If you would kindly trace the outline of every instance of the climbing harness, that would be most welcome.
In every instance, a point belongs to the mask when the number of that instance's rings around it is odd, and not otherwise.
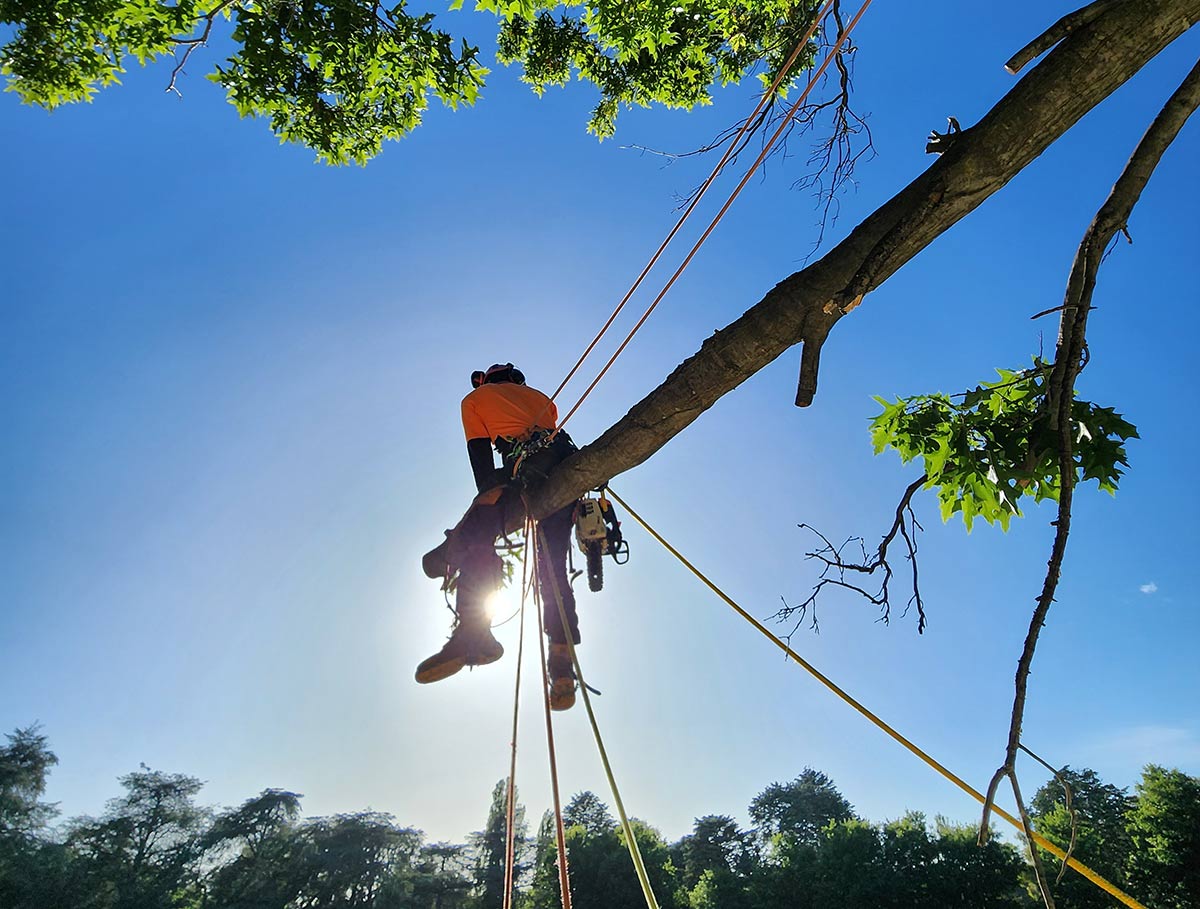
[[[510,479],[515,480],[522,479],[521,469],[529,457],[543,451],[547,450],[554,441],[556,437],[552,430],[535,430],[525,439],[506,437],[497,440],[497,448],[501,451],[506,467],[511,463]]]
[[[550,469],[567,456],[578,449],[567,433],[555,430],[537,429],[524,438],[502,437],[495,440],[495,447],[501,455],[507,476],[506,482],[523,488],[527,488],[545,480]]]
[[[585,556],[589,589],[595,593],[603,588],[603,555],[610,555],[616,564],[623,565],[629,560],[629,547],[620,530],[620,523],[611,504],[604,494],[604,486],[596,490],[598,497],[586,496],[577,501],[573,517],[576,541],[579,548]]]

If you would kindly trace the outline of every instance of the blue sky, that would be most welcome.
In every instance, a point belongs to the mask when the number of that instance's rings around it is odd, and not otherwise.
[[[379,808],[441,840],[481,827],[493,783],[507,773],[517,624],[497,631],[510,653],[502,663],[425,688],[412,682],[414,664],[441,645],[450,619],[418,559],[458,517],[473,489],[457,414],[472,369],[512,359],[536,386],[554,387],[673,222],[673,198],[702,180],[709,160],[669,165],[624,146],[695,148],[752,106],[752,85],[724,91],[702,112],[625,111],[615,140],[599,144],[583,132],[594,91],[577,83],[538,100],[498,65],[475,110],[430,112],[424,126],[363,169],[320,167],[306,149],[279,146],[262,123],[241,120],[202,75],[216,52],[190,63],[182,100],[163,93],[166,71],[133,72],[91,104],[48,114],[0,96],[6,266],[0,299],[0,591],[0,726],[41,722],[61,760],[47,792],[67,816],[98,812],[137,763],[200,776],[208,803],[232,805],[271,785],[304,793],[306,814]],[[1198,56],[1200,36],[1189,34],[840,323],[825,350],[815,406],[793,408],[798,351],[791,351],[724,399],[645,465],[614,481],[617,491],[756,616],[803,598],[816,578],[802,521],[834,537],[879,537],[914,470],[869,449],[870,396],[960,390],[1053,346],[1054,320],[1027,318],[1059,302],[1076,245],[1143,129]],[[1190,123],[1167,155],[1100,278],[1081,395],[1124,412],[1142,432],[1115,500],[1088,487],[1078,499],[1064,578],[1034,665],[1024,740],[1052,763],[1092,767],[1113,784],[1131,786],[1147,761],[1200,773],[1194,516],[1200,503],[1191,475],[1198,435],[1190,390],[1198,298],[1194,277],[1200,124]],[[877,821],[914,809],[971,821],[977,807],[797,671],[627,520],[632,557],[597,596],[581,592],[584,664],[627,809],[677,838],[703,813],[744,814],[756,792],[811,765],[828,773],[863,815]],[[866,603],[831,597],[821,605],[821,634],[799,631],[793,644],[819,668],[980,789],[1003,756],[1016,662],[1050,549],[1052,510],[1035,508],[1009,532],[942,524],[930,499],[918,503],[929,630],[918,637],[912,617],[883,626]],[[1002,61],[1072,4],[938,2],[916,20],[898,3],[876,3],[857,32],[856,106],[869,115],[878,157],[861,167],[828,240],[834,241],[928,165],[923,137],[951,115],[972,124],[1013,84]],[[751,184],[679,284],[569,428],[581,443],[596,437],[701,344],[804,262],[817,234],[812,197],[790,187],[805,171],[800,147]],[[562,787],[608,794],[582,708],[557,720]],[[539,695],[525,688],[518,783],[532,818],[550,805]],[[488,19],[459,12],[447,22],[484,36]],[[1033,765],[1022,776],[1028,794],[1045,778]]]

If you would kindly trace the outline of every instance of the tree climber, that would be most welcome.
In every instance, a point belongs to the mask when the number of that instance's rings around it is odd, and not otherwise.
[[[430,577],[448,577],[457,569],[456,623],[444,648],[417,666],[416,681],[428,684],[451,676],[463,667],[492,664],[503,655],[503,647],[492,634],[485,602],[503,583],[503,561],[495,550],[495,541],[513,521],[522,519],[525,507],[520,490],[543,481],[551,469],[577,449],[566,433],[556,430],[558,413],[555,404],[543,393],[526,385],[522,372],[506,362],[472,374],[473,390],[462,401],[461,410],[469,458],[479,495],[447,541],[424,558],[424,569]],[[550,643],[547,667],[551,682],[551,709],[568,710],[575,702],[575,674],[557,600],[560,596],[574,645],[580,642],[576,606],[566,567],[573,525],[574,502],[539,522],[537,567],[546,633]],[[504,464],[497,470],[492,453],[493,444]]]

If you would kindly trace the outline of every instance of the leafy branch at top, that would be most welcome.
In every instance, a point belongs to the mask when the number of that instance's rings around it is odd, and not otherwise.
[[[378,153],[384,140],[399,138],[418,126],[432,96],[452,108],[476,102],[488,71],[478,60],[478,49],[434,27],[434,13],[410,14],[403,0],[388,7],[374,0],[0,0],[0,24],[14,26],[12,39],[0,49],[0,72],[23,101],[50,109],[71,102],[90,101],[100,88],[117,83],[129,57],[144,65],[175,54],[168,90],[174,90],[184,64],[207,42],[218,19],[232,21],[232,54],[208,77],[222,85],[241,115],[266,117],[281,140],[306,144],[328,163],[364,162]],[[475,9],[499,18],[498,59],[523,68],[523,79],[539,93],[576,75],[601,90],[587,129],[600,138],[611,136],[621,105],[689,108],[710,103],[712,87],[736,82],[761,65],[768,81],[777,73],[816,14],[812,0],[475,0]],[[799,74],[815,52],[814,41],[793,72]],[[795,76],[782,81],[781,94],[793,83]]]

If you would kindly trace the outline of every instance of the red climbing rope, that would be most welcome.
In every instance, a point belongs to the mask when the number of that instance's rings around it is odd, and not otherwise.
[[[532,544],[532,521],[527,518],[525,525],[525,544],[523,557],[518,648],[516,663],[513,718],[512,725],[510,771],[507,784],[506,803],[506,840],[503,909],[511,909],[515,880],[514,870],[515,862],[515,817],[517,750],[519,710],[525,630],[525,609],[529,591],[530,574],[529,569]]]
[[[541,588],[539,574],[536,569],[540,555],[536,522],[530,522],[533,539],[534,591],[535,606],[538,612],[539,648],[541,660],[543,697],[551,782],[556,828],[560,892],[563,909],[571,909],[570,885],[564,823],[562,813],[549,693],[550,683],[548,676]]]
[[[836,0],[826,1],[779,71],[771,85],[761,96],[753,111],[745,120],[710,174],[701,186],[681,216],[620,301],[608,319],[551,396],[551,400],[556,399],[610,327],[691,214],[731,157],[735,154],[741,140],[758,116],[769,99],[773,97],[819,25]]]
[[[834,47],[810,79],[804,90],[784,116],[775,132],[765,144],[759,155],[677,269],[595,378],[559,424],[559,429],[566,423],[600,381],[686,268],[706,240],[731,206],[749,180],[764,160],[779,137],[789,126],[792,119],[833,59],[843,52],[846,40],[873,0],[865,0],[850,23],[841,31]]]

